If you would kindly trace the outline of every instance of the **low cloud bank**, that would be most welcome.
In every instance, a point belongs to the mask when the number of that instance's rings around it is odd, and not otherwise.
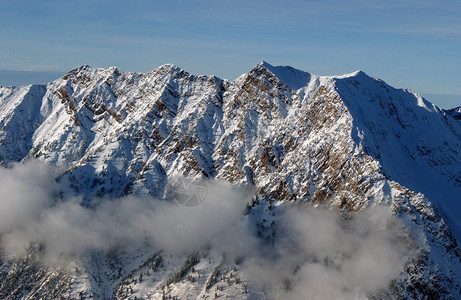
[[[89,208],[80,205],[82,199],[78,197],[57,201],[56,196],[59,191],[59,185],[53,180],[54,170],[35,162],[19,164],[10,169],[0,169],[0,232],[3,248],[18,255],[23,255],[30,244],[43,244],[47,256],[52,257],[83,254],[87,251],[100,250],[104,251],[120,246],[137,248],[148,242],[159,248],[169,251],[184,251],[198,248],[204,245],[216,235],[230,227],[237,221],[243,218],[243,211],[246,201],[245,193],[236,191],[229,185],[212,182],[207,183],[207,199],[199,206],[190,208],[179,205],[174,202],[163,201],[147,197],[126,196],[120,199],[97,199],[95,207]]]
[[[388,288],[391,281],[399,276],[408,257],[413,249],[410,235],[403,225],[391,212],[389,207],[375,207],[359,213],[352,213],[346,217],[332,211],[307,207],[285,207],[280,217],[276,218],[277,227],[276,231],[277,241],[273,247],[264,247],[252,250],[254,254],[245,261],[245,271],[270,297],[288,299],[321,299],[350,299],[360,295],[372,294]]]
[[[3,249],[18,256],[24,255],[31,244],[43,244],[45,259],[50,260],[71,255],[81,255],[89,251],[105,251],[118,246],[137,248],[147,243],[167,251],[187,251],[207,245],[225,253],[229,259],[242,259],[243,273],[270,297],[282,297],[286,299],[346,299],[362,294],[369,294],[387,288],[390,282],[400,274],[411,250],[410,235],[396,217],[385,207],[378,207],[344,217],[332,211],[296,206],[284,205],[277,207],[275,216],[266,209],[260,209],[258,215],[243,216],[243,210],[251,195],[225,184],[208,182],[206,201],[196,207],[186,207],[170,202],[144,197],[129,196],[114,200],[100,199],[95,207],[87,208],[80,205],[81,197],[56,201],[60,186],[52,179],[56,175],[55,171],[36,162],[28,162],[9,169],[0,168],[0,236]],[[260,223],[264,216],[270,220],[261,234],[273,235],[272,242],[257,237],[255,224]]]

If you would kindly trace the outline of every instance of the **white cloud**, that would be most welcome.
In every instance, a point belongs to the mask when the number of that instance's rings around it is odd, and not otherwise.
[[[156,248],[179,253],[208,246],[225,254],[230,259],[243,258],[243,270],[251,281],[268,295],[280,296],[286,299],[300,299],[308,296],[314,299],[343,299],[385,289],[401,272],[406,259],[411,250],[404,238],[410,238],[404,227],[387,207],[377,207],[358,213],[351,213],[347,218],[332,211],[284,204],[278,207],[274,222],[276,237],[273,244],[256,237],[255,222],[260,222],[259,218],[272,217],[272,213],[262,209],[259,215],[244,217],[243,210],[250,196],[247,192],[237,190],[229,185],[215,182],[208,182],[208,194],[205,202],[198,206],[190,208],[152,198],[131,196],[113,200],[101,199],[92,209],[80,206],[81,198],[66,199],[57,203],[55,197],[59,187],[54,181],[52,170],[35,162],[15,166],[11,169],[0,169],[0,233],[2,245],[10,254],[23,255],[30,244],[38,243],[44,246],[44,261],[55,263],[76,255],[82,255],[89,251],[105,251],[115,247],[134,248],[143,246],[146,242]]]
[[[278,233],[281,237],[274,247],[266,247],[264,252],[260,249],[245,262],[245,270],[250,278],[256,281],[258,286],[270,294],[277,294],[285,299],[302,299],[308,296],[312,299],[348,299],[386,289],[389,285],[403,270],[403,266],[411,251],[402,236],[410,237],[404,227],[390,211],[388,207],[375,207],[359,213],[352,213],[349,218],[342,217],[336,212],[320,209],[295,207],[286,209],[281,219],[275,222],[280,223]],[[283,287],[284,281],[288,291],[270,289],[275,286]]]
[[[75,254],[79,255],[92,250],[108,250],[113,247],[130,245],[136,247],[147,241],[160,248],[170,251],[181,251],[202,247],[219,233],[234,225],[238,220],[243,218],[243,211],[246,201],[243,193],[236,191],[229,185],[209,181],[207,199],[199,206],[190,208],[181,206],[173,202],[162,201],[147,197],[138,197],[130,196],[119,199],[100,199],[95,207],[91,209],[80,205],[81,200],[79,197],[57,202],[55,198],[58,187],[54,181],[50,169],[34,162],[18,165],[11,169],[0,169],[0,192],[2,196],[0,203],[0,231],[4,247],[11,252],[23,254],[29,243],[37,243],[45,245],[46,253],[51,257]]]

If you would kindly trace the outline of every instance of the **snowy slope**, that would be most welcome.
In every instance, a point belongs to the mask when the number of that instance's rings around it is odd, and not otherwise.
[[[447,113],[453,117],[457,120],[461,120],[461,107],[455,107],[457,108],[453,108],[447,111]]]
[[[233,82],[213,76],[194,76],[172,65],[164,65],[147,74],[127,73],[114,68],[99,69],[83,66],[71,71],[61,78],[42,86],[0,87],[0,162],[4,166],[34,158],[62,169],[58,180],[72,187],[64,193],[84,196],[83,206],[91,206],[96,195],[117,198],[126,195],[149,195],[159,199],[171,197],[168,180],[178,175],[199,178],[212,178],[239,186],[253,186],[255,196],[262,201],[249,217],[258,224],[273,217],[270,209],[280,210],[291,201],[308,203],[315,207],[325,206],[338,211],[360,211],[378,204],[388,205],[411,231],[418,244],[418,257],[407,263],[406,270],[394,283],[391,293],[400,297],[419,298],[429,295],[433,298],[449,297],[459,298],[461,294],[461,255],[456,241],[461,239],[461,127],[457,110],[443,111],[412,91],[396,89],[360,71],[340,76],[317,76],[286,66],[273,66],[263,61]],[[66,278],[72,287],[61,288],[75,296],[81,291],[96,298],[127,297],[128,292],[144,297],[161,298],[164,282],[186,262],[188,255],[164,254],[162,273],[146,282],[132,279],[144,271],[144,277],[153,275],[153,264],[143,265],[146,260],[155,261],[160,249],[141,249],[138,256],[96,254],[86,259],[85,270]],[[251,295],[264,298],[264,293],[241,274],[236,283],[237,265],[223,265],[219,253],[203,254],[195,267],[209,278],[217,267],[223,280],[229,280],[227,294],[237,299]],[[193,271],[194,283],[183,277],[166,292],[178,295],[190,291],[192,299],[213,294],[205,289],[206,281]],[[13,271],[15,262],[7,259],[2,265],[4,282],[0,295],[12,295],[5,285],[21,272]],[[112,275],[111,259],[120,264],[119,273]],[[46,269],[45,282],[57,275]]]

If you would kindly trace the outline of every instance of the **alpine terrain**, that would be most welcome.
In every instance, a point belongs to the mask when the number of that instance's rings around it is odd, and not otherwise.
[[[360,71],[340,76],[317,76],[286,66],[275,66],[262,62],[233,81],[210,76],[194,76],[173,65],[163,65],[146,74],[123,72],[116,68],[100,69],[82,66],[47,84],[18,87],[0,87],[0,220],[0,299],[6,299],[443,299],[461,299],[461,252],[457,242],[461,240],[461,109],[444,110],[432,104],[413,91],[395,88]]]

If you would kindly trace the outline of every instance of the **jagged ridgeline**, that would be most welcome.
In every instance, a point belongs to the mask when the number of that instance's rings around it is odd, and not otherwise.
[[[164,65],[146,74],[123,72],[116,68],[100,69],[83,66],[48,84],[19,87],[0,87],[0,165],[9,169],[17,162],[37,161],[56,168],[56,188],[51,194],[57,202],[79,197],[79,205],[90,211],[105,199],[116,199],[137,196],[160,201],[174,197],[171,180],[178,177],[213,180],[251,189],[246,212],[237,225],[250,228],[246,234],[265,251],[246,254],[213,246],[213,237],[198,249],[183,254],[156,246],[156,237],[131,249],[108,247],[85,248],[72,258],[68,268],[48,264],[40,256],[53,246],[34,242],[18,257],[2,249],[0,298],[11,299],[61,298],[128,299],[210,298],[227,296],[237,299],[256,297],[272,299],[277,296],[296,299],[309,292],[300,288],[310,271],[318,267],[338,276],[339,291],[310,282],[312,297],[337,298],[354,295],[371,298],[457,299],[461,297],[461,254],[457,243],[461,238],[461,132],[460,109],[442,110],[412,91],[394,88],[360,71],[340,76],[317,76],[286,66],[275,66],[262,62],[246,73],[232,81],[210,76],[194,76],[172,65]],[[339,247],[323,259],[316,249],[297,247],[304,242],[290,232],[290,226],[304,232],[316,224],[288,221],[293,205],[329,208],[342,216],[332,221],[334,230],[370,241],[357,224],[362,211],[381,205],[391,210],[393,217],[376,228],[376,235],[385,240],[406,240],[405,251],[399,253],[406,256],[400,272],[385,284],[365,285],[344,279],[344,271],[357,255],[352,251]],[[255,273],[257,266],[279,263],[290,264],[290,260],[277,260],[285,245],[295,245],[293,249],[306,256],[293,258],[297,265],[283,273],[282,279],[276,276],[260,281],[253,279],[271,271]],[[8,235],[24,224],[0,221],[2,242],[12,244]],[[373,217],[365,217],[363,225],[375,224],[381,213],[373,213]],[[267,253],[273,253],[273,261],[255,262]],[[358,239],[351,238],[354,249],[365,249]],[[378,230],[380,226],[390,228],[391,236]],[[380,251],[368,249],[361,257]],[[3,182],[5,196],[11,185]],[[306,219],[317,220],[307,211]],[[6,196],[0,200],[9,204]]]

